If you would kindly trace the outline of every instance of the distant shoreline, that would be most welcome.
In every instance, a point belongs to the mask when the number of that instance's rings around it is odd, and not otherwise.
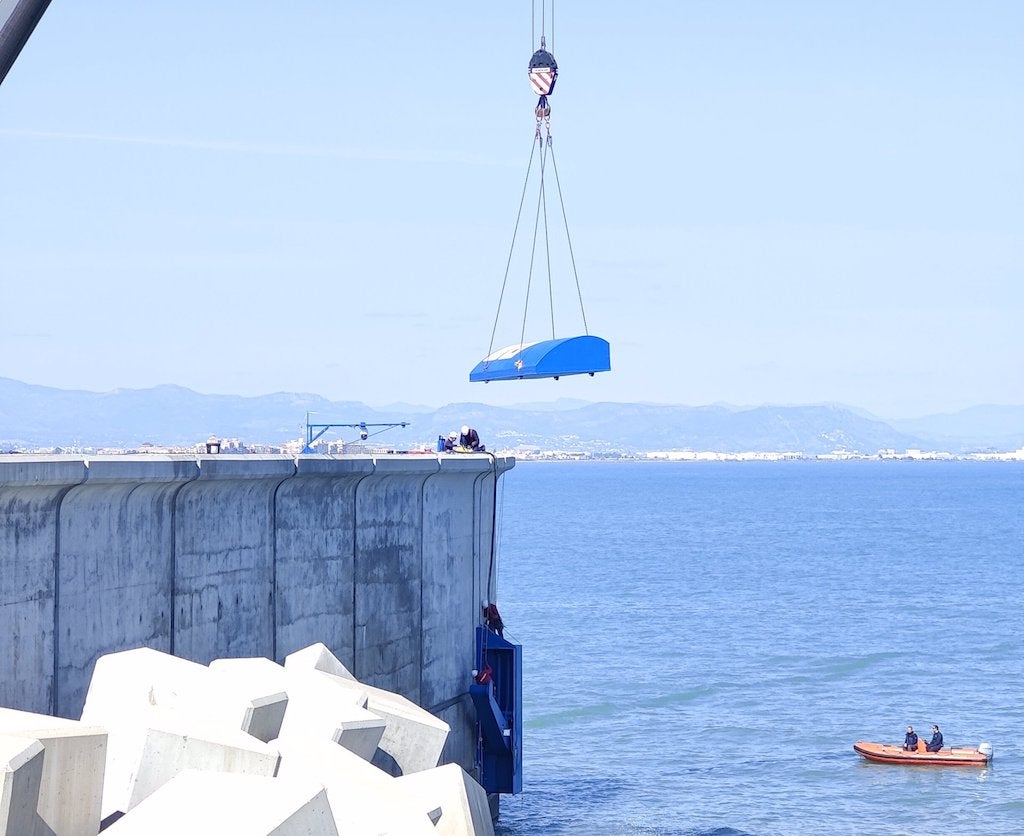
[[[953,454],[942,452],[887,455],[850,453],[816,454],[766,453],[752,452],[740,453],[703,452],[698,454],[654,453],[641,453],[618,456],[596,455],[585,453],[526,454],[512,450],[499,451],[496,455],[512,456],[519,462],[544,461],[676,463],[757,462],[848,462],[852,461],[921,462],[951,461],[964,462],[994,461],[1005,462],[1024,462],[1024,448],[1015,451]]]

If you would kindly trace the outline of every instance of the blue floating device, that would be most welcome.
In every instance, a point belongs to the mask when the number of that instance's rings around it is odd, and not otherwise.
[[[470,382],[488,382],[494,380],[512,380],[546,378],[558,378],[564,375],[589,374],[610,371],[610,347],[608,341],[595,336],[581,336],[512,345],[492,353],[474,367],[469,376]]]

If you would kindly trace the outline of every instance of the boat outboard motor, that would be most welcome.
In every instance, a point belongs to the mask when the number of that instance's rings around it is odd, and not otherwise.
[[[993,756],[993,748],[990,742],[983,742],[979,744],[978,749],[979,753],[984,754],[990,761]]]

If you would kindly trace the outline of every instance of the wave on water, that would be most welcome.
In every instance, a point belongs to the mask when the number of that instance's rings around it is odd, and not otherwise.
[[[531,716],[523,723],[526,729],[539,729],[566,724],[581,719],[609,716],[621,716],[625,713],[629,713],[691,702],[709,696],[725,686],[713,683],[684,690],[662,694],[646,699],[632,700],[626,710],[621,702],[606,702],[594,705],[582,706],[538,716]]]
[[[495,823],[495,836],[567,836],[585,833],[589,836],[775,836],[775,834],[759,834],[729,826],[695,827],[665,820],[665,812],[648,810],[620,815],[644,783],[639,779],[582,776],[569,778],[552,778],[529,783],[530,802],[526,807],[518,797],[503,797],[501,804],[501,815]]]
[[[820,664],[821,675],[831,678],[841,678],[852,673],[858,673],[894,659],[898,659],[907,655],[902,651],[885,651],[856,656],[823,660]]]

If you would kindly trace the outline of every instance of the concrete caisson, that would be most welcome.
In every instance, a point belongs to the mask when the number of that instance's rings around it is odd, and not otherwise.
[[[175,569],[173,653],[205,664],[216,658],[236,656],[275,656],[275,497],[278,486],[295,474],[295,460],[278,457],[244,456],[212,456],[201,458],[199,478],[185,485],[178,495],[175,508]]]
[[[59,525],[61,500],[72,487],[85,481],[88,472],[84,461],[54,458],[41,459],[25,456],[8,456],[0,460],[0,646],[5,669],[0,677],[0,706],[31,711],[48,711],[53,708],[56,664],[55,621],[58,571],[60,551]]]
[[[277,490],[276,511],[277,661],[308,645],[312,636],[332,649],[335,655],[351,662],[354,656],[355,542],[356,519],[355,496],[359,485],[375,471],[373,458],[360,456],[341,459],[303,457],[297,460],[296,477],[283,482]]]
[[[55,713],[75,717],[82,708],[95,660],[106,653],[140,645],[170,653],[172,645],[171,619],[174,578],[174,503],[180,488],[200,475],[195,458],[148,457],[90,461],[85,482],[70,489],[62,499],[60,521],[59,603],[55,623],[58,674]]]
[[[320,641],[363,683],[395,692],[428,709],[453,727],[442,760],[472,768],[473,714],[466,695],[474,660],[474,626],[479,622],[481,598],[494,596],[496,579],[491,555],[497,481],[515,460],[487,455],[400,455],[329,458],[318,456],[116,456],[85,459],[9,456],[0,460],[0,653],[6,667],[0,676],[0,706],[78,717],[97,656],[135,647],[150,647],[202,663],[225,657],[264,657],[280,662],[294,651]]]

